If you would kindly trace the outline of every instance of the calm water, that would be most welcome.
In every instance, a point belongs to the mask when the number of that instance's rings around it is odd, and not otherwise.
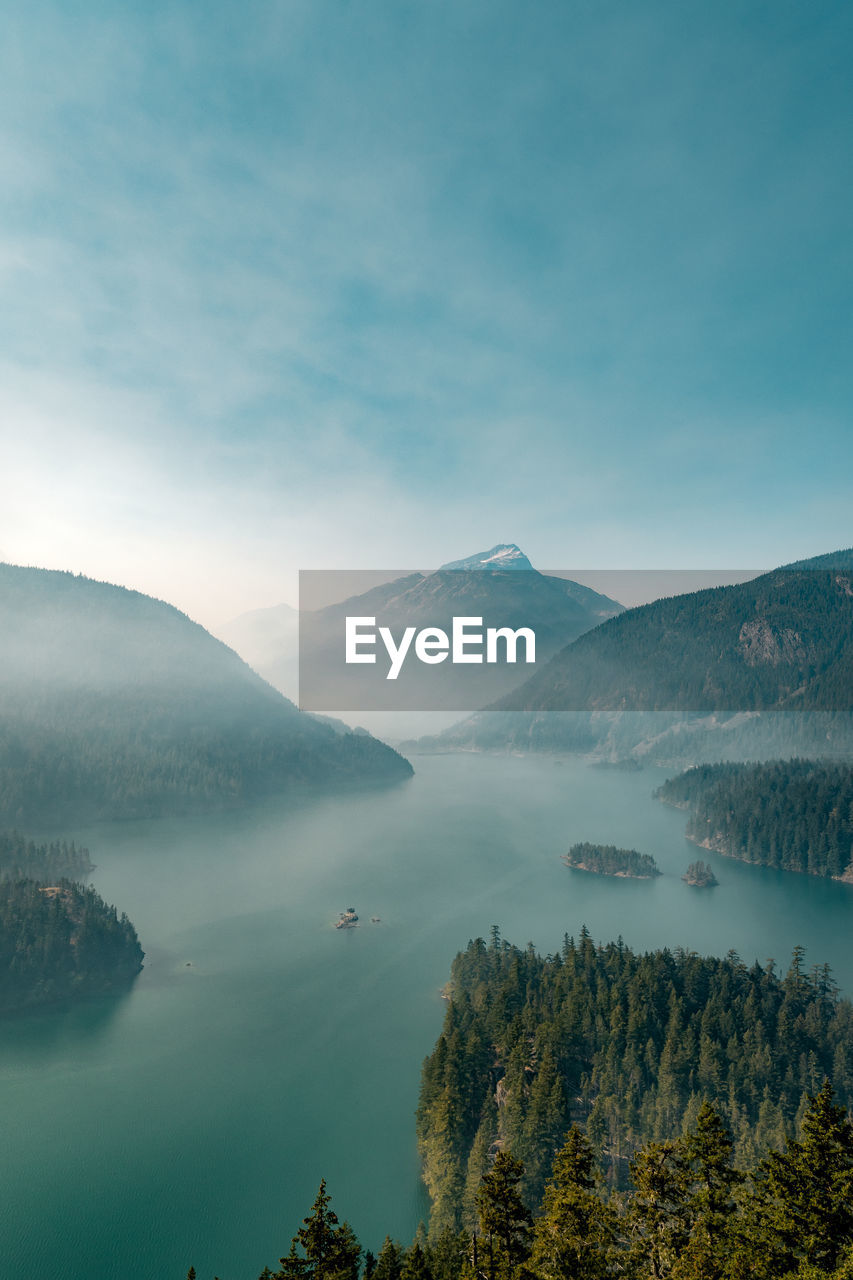
[[[434,1042],[444,1012],[439,993],[454,952],[497,921],[508,940],[552,952],[585,922],[599,941],[619,935],[637,949],[666,945],[786,962],[795,941],[806,944],[810,962],[830,961],[845,992],[853,993],[849,934],[853,888],[749,867],[710,854],[721,887],[702,893],[678,879],[697,851],[683,840],[684,817],[649,798],[662,773],[624,774],[544,759],[459,756],[416,758],[417,777],[396,791],[324,801],[288,814],[271,809],[210,822],[150,823],[85,832],[96,862],[95,885],[133,918],[147,953],[145,968],[129,997],[4,1023],[0,1048],[4,1141],[0,1191],[0,1274],[21,1280],[182,1280],[191,1261],[203,1279],[250,1280],[285,1252],[324,1175],[340,1216],[349,1218],[364,1244],[376,1250],[386,1231],[407,1241],[427,1208],[419,1183],[413,1131],[420,1063]],[[564,869],[559,854],[583,839],[634,846],[655,855],[665,876],[649,882],[596,878]],[[351,903],[364,922],[352,931],[335,931],[330,923]]]

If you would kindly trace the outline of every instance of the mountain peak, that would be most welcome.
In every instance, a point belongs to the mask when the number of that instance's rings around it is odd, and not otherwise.
[[[475,554],[466,558],[440,565],[441,570],[474,569],[499,570],[533,570],[532,564],[516,544],[499,544],[486,551]]]

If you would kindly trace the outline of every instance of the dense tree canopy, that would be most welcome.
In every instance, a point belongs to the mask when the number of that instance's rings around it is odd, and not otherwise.
[[[0,879],[36,879],[44,883],[52,882],[64,878],[78,880],[86,879],[94,869],[88,849],[76,846],[74,842],[56,841],[38,844],[16,832],[0,832]]]
[[[797,759],[759,763],[726,763],[696,766],[663,784],[656,793],[662,801],[690,810],[687,838],[730,856],[771,867],[833,877],[844,876],[853,861],[853,766],[840,763]]]
[[[563,859],[569,867],[598,874],[636,878],[649,878],[661,874],[652,856],[632,849],[624,849],[614,846],[583,842],[573,845]]]
[[[530,945],[524,952],[501,941],[495,930],[489,945],[479,938],[454,960],[444,1028],[423,1069],[417,1128],[426,1184],[431,1197],[433,1230],[474,1226],[477,1189],[495,1151],[503,1148],[525,1163],[524,1194],[531,1205],[538,1205],[557,1150],[571,1122],[582,1123],[607,1182],[627,1186],[630,1160],[642,1143],[669,1141],[698,1119],[704,1100],[714,1104],[732,1131],[736,1160],[743,1166],[792,1136],[808,1095],[830,1076],[845,1103],[853,1100],[853,1005],[839,998],[828,969],[805,970],[802,948],[797,948],[788,974],[778,977],[771,964],[746,966],[734,953],[721,960],[666,949],[638,956],[620,941],[597,947],[584,929],[577,941],[567,937],[560,954],[542,959]]]
[[[129,984],[142,967],[143,954],[135,930],[125,915],[118,916],[115,908],[107,905],[95,890],[64,879],[49,887],[32,880],[5,880],[0,883],[0,1013],[120,988]]]

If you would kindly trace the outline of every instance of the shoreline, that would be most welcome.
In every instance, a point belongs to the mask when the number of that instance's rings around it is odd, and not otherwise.
[[[627,878],[639,880],[652,880],[663,874],[659,871],[646,875],[625,871],[616,871],[608,872],[579,863],[571,862],[564,856],[562,861],[569,869],[582,871],[586,873],[611,878]]]
[[[729,851],[712,842],[711,836],[702,840],[685,833],[685,839],[695,846],[718,854],[729,859],[741,862],[746,865],[763,867],[767,869],[787,871],[793,874],[806,875],[819,880],[830,880],[835,882],[853,885],[853,862],[842,874],[831,876],[796,868],[774,867],[764,862],[751,860]]]

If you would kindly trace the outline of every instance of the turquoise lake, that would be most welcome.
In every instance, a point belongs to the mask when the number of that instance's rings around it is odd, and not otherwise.
[[[734,947],[746,962],[774,957],[783,969],[796,942],[806,945],[808,963],[829,962],[845,994],[853,993],[853,887],[747,866],[707,853],[721,883],[715,890],[691,890],[679,877],[698,851],[683,839],[685,816],[652,800],[664,770],[629,773],[591,768],[580,761],[461,754],[413,758],[417,776],[395,789],[204,819],[104,826],[80,833],[97,865],[93,885],[133,919],[146,952],[145,968],[128,996],[6,1021],[0,1039],[0,1094],[4,1116],[0,1227],[1,1274],[20,1280],[183,1280],[191,1262],[202,1280],[251,1280],[283,1254],[325,1175],[339,1217],[349,1219],[364,1246],[377,1250],[386,1232],[407,1241],[429,1209],[419,1181],[413,1126],[421,1062],[435,1041],[444,1014],[440,993],[454,953],[497,922],[508,941],[550,952],[585,923],[599,942],[621,935],[635,950],[676,945],[719,955]],[[580,839],[634,847],[654,855],[664,875],[653,881],[606,879],[567,870],[559,856]],[[349,904],[361,915],[358,928],[336,931],[332,923]]]

